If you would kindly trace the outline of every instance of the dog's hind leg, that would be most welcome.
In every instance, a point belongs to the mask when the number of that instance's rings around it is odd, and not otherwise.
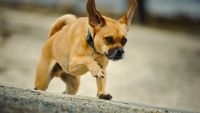
[[[61,78],[66,84],[66,90],[62,93],[67,94],[75,95],[76,94],[79,88],[80,82],[80,76],[74,76],[67,73],[62,72],[64,73],[61,74]]]
[[[54,74],[52,74],[53,68],[55,64],[55,62],[53,62],[48,59],[41,58],[39,62],[38,63],[36,71],[35,86],[35,88],[33,89],[38,90],[43,90],[43,91],[47,89],[49,84],[51,80],[54,76]]]

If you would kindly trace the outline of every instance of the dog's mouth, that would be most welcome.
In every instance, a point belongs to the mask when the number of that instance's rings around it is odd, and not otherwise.
[[[105,56],[109,59],[115,61],[122,59],[124,59],[125,54],[123,48],[118,47],[116,48],[111,49],[107,52],[109,53],[104,52]]]

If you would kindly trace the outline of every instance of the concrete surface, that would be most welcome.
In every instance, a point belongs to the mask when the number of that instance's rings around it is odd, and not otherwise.
[[[177,32],[151,28],[138,25],[132,25],[130,30],[128,33],[128,41],[125,48],[125,59],[117,62],[110,61],[107,71],[108,75],[106,90],[109,93],[113,96],[113,100],[117,101],[121,101],[141,103],[155,106],[196,111],[200,111],[200,40],[199,35],[190,34],[183,32]],[[37,61],[39,60],[42,47],[47,39],[48,32],[52,24],[60,15],[54,15],[49,13],[45,13],[40,11],[36,12],[21,11],[8,9],[0,9],[4,16],[8,26],[11,30],[11,36],[5,41],[0,44],[0,83],[8,84],[32,89],[34,86],[35,73]],[[81,84],[77,95],[87,96],[96,98],[97,88],[95,79],[89,72],[81,77]],[[65,90],[65,85],[60,78],[54,78],[51,82],[47,92],[61,93]]]
[[[0,84],[0,112],[3,113],[194,113],[196,112],[192,112],[180,110],[164,108],[155,107],[136,103],[131,103],[115,101],[103,100],[88,97],[80,96],[65,95],[63,94],[50,93],[41,91],[37,91],[25,88],[11,86],[3,84]]]

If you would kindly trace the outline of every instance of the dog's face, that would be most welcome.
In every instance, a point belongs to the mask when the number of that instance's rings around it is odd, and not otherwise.
[[[94,42],[96,46],[97,49],[102,53],[109,59],[116,61],[117,60],[123,59],[125,54],[124,49],[123,49],[127,41],[127,32],[126,27],[125,25],[120,23],[119,21],[113,20],[109,18],[104,17],[104,18],[106,21],[106,25],[99,30],[100,31],[96,31],[95,30],[96,34],[94,38]]]
[[[109,59],[116,61],[117,60],[123,59],[125,54],[124,49],[124,47],[127,41],[127,32],[129,29],[130,24],[137,4],[136,1],[137,0],[131,0],[129,8],[127,10],[125,15],[119,20],[114,20],[110,18],[102,16],[96,9],[95,3],[94,0],[88,0],[87,5],[87,12],[90,26],[93,27],[95,33],[93,38],[95,47],[97,51],[103,54]]]

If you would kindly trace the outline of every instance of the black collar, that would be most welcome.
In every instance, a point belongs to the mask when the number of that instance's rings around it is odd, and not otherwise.
[[[102,54],[97,51],[96,50],[94,46],[94,44],[91,34],[90,30],[88,28],[88,34],[86,38],[87,41],[89,45],[93,48],[96,53],[100,54]]]

